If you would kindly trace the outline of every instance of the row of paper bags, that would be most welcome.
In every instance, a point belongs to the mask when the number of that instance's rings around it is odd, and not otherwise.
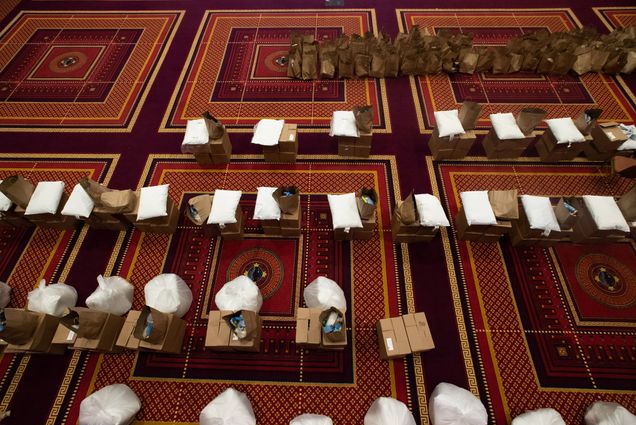
[[[79,425],[124,425],[131,422],[141,407],[141,402],[135,393],[125,384],[115,384],[103,388],[92,394],[80,403]],[[439,383],[431,395],[429,409],[432,425],[486,425],[488,419],[486,409],[479,399],[469,391],[448,383]],[[251,403],[245,394],[229,387],[208,404],[200,413],[199,419],[200,425],[256,425],[256,419]],[[414,417],[405,404],[393,398],[381,397],[373,401],[364,418],[364,425],[416,425]],[[635,425],[636,417],[622,406],[616,403],[598,401],[590,405],[585,414],[585,425]],[[566,425],[560,414],[553,409],[545,408],[526,412],[514,418],[511,425]],[[303,414],[291,420],[290,425],[334,425],[330,417],[316,414]]]
[[[569,32],[550,33],[546,30],[536,31],[511,39],[506,47],[473,46],[473,35],[440,30],[437,35],[427,35],[417,26],[413,26],[408,34],[400,32],[393,42],[387,34],[381,32],[377,37],[369,31],[363,37],[357,34],[340,36],[335,40],[326,40],[319,44],[312,35],[292,35],[288,58],[288,77],[304,80],[342,78],[391,77],[440,73],[458,73],[491,72],[495,74],[520,72],[565,74],[572,70],[580,75],[589,72],[602,72],[611,74],[632,73],[636,67],[636,26],[616,30],[606,35],[601,35],[593,28],[575,29]]]

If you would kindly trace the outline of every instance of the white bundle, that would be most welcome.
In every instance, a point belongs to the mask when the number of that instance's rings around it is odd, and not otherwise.
[[[441,383],[436,386],[431,396],[430,407],[430,415],[433,425],[486,425],[488,419],[487,412],[482,402],[469,391],[449,383]]]
[[[10,302],[10,298],[11,288],[7,283],[0,281],[0,308],[5,308]]]
[[[332,307],[335,307],[343,313],[345,313],[347,308],[344,292],[336,282],[330,279],[321,276],[312,281],[304,290],[304,294],[303,294],[305,303],[308,308],[319,308],[324,311]]]
[[[257,285],[250,279],[247,276],[241,275],[236,278],[226,283],[215,296],[215,303],[218,309],[230,311],[247,310],[259,313],[263,302],[263,298]]]
[[[77,292],[74,287],[61,283],[47,285],[43,278],[39,283],[38,287],[28,293],[28,303],[27,308],[31,311],[48,314],[58,317],[62,317],[68,308],[76,306],[77,298]]]
[[[238,391],[233,388],[228,388],[213,400],[201,411],[199,419],[200,425],[256,425],[256,419],[250,401],[244,393]]]
[[[135,393],[126,384],[114,384],[105,387],[95,392],[83,400],[80,405],[79,425],[125,425],[130,424],[141,407],[141,402]]]
[[[333,425],[332,419],[328,417],[323,415],[313,414],[303,414],[295,417],[288,425]]]
[[[380,397],[375,400],[368,410],[364,418],[364,425],[415,425],[416,423],[412,414],[404,403],[393,398],[387,397]]]
[[[161,274],[152,279],[145,285],[144,290],[146,305],[166,314],[173,314],[180,318],[184,316],[188,311],[193,299],[192,291],[181,277],[175,274],[168,273],[166,274]]]
[[[636,416],[620,404],[611,402],[596,401],[589,406],[585,414],[584,419],[586,425],[636,425]]]
[[[566,425],[565,421],[557,411],[551,408],[543,408],[529,411],[528,411],[514,418],[511,425]]]
[[[97,278],[98,286],[94,292],[86,298],[86,306],[91,309],[101,311],[120,316],[126,314],[132,307],[134,288],[128,281],[121,277],[117,276],[104,277],[100,274]]]

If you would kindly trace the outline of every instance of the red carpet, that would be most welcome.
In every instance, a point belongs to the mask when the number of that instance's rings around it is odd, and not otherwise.
[[[573,115],[592,106],[603,108],[602,121],[633,122],[636,117],[636,76],[438,75],[380,80],[290,81],[278,61],[294,31],[329,39],[344,32],[385,31],[391,35],[417,24],[431,32],[444,29],[474,33],[476,45],[503,45],[509,37],[543,28],[558,32],[588,24],[602,32],[636,23],[636,8],[622,0],[593,3],[557,1],[479,3],[480,10],[466,9],[465,2],[347,1],[344,8],[324,8],[323,2],[264,4],[239,0],[225,7],[187,0],[129,0],[103,1],[13,0],[0,3],[0,178],[19,173],[32,180],[65,180],[67,192],[85,174],[116,189],[169,182],[170,196],[182,209],[178,231],[172,236],[79,228],[74,231],[0,228],[0,279],[13,286],[11,307],[24,307],[28,291],[42,278],[75,285],[81,302],[94,290],[98,273],[124,275],[136,288],[134,308],[143,305],[143,284],[160,272],[178,272],[194,291],[182,355],[137,354],[101,355],[76,352],[60,356],[3,355],[0,359],[0,409],[13,411],[3,424],[75,424],[81,400],[89,393],[111,383],[126,382],[142,399],[137,423],[196,423],[202,407],[229,385],[247,393],[260,424],[284,424],[302,412],[329,414],[337,425],[361,424],[366,410],[377,396],[393,396],[406,403],[419,423],[429,424],[427,399],[438,382],[450,382],[469,389],[486,404],[491,424],[504,424],[527,409],[555,407],[568,423],[581,423],[584,410],[594,399],[616,401],[636,412],[635,245],[589,246],[560,245],[552,249],[511,247],[506,239],[490,245],[457,241],[451,227],[429,244],[392,245],[390,230],[390,209],[410,190],[438,194],[450,218],[457,212],[459,190],[517,188],[520,192],[550,196],[591,194],[620,195],[631,187],[631,181],[610,177],[608,165],[584,161],[546,166],[529,157],[514,163],[485,161],[479,139],[467,161],[432,162],[427,146],[435,110],[451,109],[467,99],[483,104],[478,131],[481,140],[491,112],[515,112],[528,105],[546,108],[549,117]],[[207,316],[220,285],[256,261],[263,266],[264,322],[261,351],[255,354],[213,353],[202,348]],[[295,347],[293,316],[302,303],[302,287],[321,274],[340,282],[350,303],[347,313],[349,346],[344,352],[306,351]],[[247,219],[244,241],[224,241],[207,238],[182,215],[187,198],[218,188],[244,190],[241,206]],[[370,241],[335,242],[325,194],[358,190],[373,185],[380,195],[377,233]],[[266,237],[252,217],[257,185],[297,184],[302,194],[302,235],[299,239]],[[375,324],[380,317],[425,310],[437,349],[390,363],[379,359]],[[202,167],[178,151],[186,121],[208,109],[228,126],[235,156],[229,166]],[[334,141],[327,134],[331,112],[364,103],[375,106],[372,158],[364,160],[338,158]],[[300,159],[296,165],[264,164],[249,141],[253,124],[266,116],[300,124]]]

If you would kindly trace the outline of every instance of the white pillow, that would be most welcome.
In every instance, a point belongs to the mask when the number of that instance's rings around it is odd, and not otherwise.
[[[587,208],[596,224],[599,230],[619,230],[625,232],[630,232],[627,222],[613,197],[607,196],[593,196],[583,196],[583,199]]]
[[[104,424],[115,425],[124,425],[132,423],[141,407],[141,402],[135,393],[126,384],[114,384],[101,388],[80,402],[79,425],[100,425]]]
[[[555,410],[551,408],[543,408],[529,411],[515,417],[510,425],[566,425],[566,424],[561,415]]]
[[[490,119],[498,139],[502,140],[521,139],[526,137],[520,129],[516,122],[516,120],[512,113],[498,113],[490,115]]]
[[[281,216],[281,210],[278,204],[272,195],[276,191],[277,187],[257,187],[257,195],[253,219],[261,220],[279,220]]]
[[[480,400],[469,391],[465,389],[449,383],[442,382],[437,385],[431,395],[429,405],[429,414],[433,424],[450,424],[473,425],[486,425],[488,421],[488,415],[485,407]]]
[[[267,146],[271,146],[278,145],[280,137],[284,124],[284,120],[262,119],[256,124],[254,134],[251,141],[252,144],[257,144]]]
[[[63,194],[64,182],[60,181],[55,181],[51,182],[42,182],[38,183],[30,199],[24,214],[26,215],[43,214],[54,214],[56,213]]]
[[[450,225],[442,206],[438,198],[430,194],[416,194],[414,196],[418,213],[420,219],[420,223],[422,226],[433,227],[443,226],[448,227]]]
[[[333,224],[333,229],[344,229],[347,233],[352,228],[361,228],[363,227],[356,202],[355,193],[347,193],[349,194],[335,195],[328,194],[328,201],[331,212]]]
[[[245,394],[230,387],[220,394],[208,404],[200,413],[199,421],[199,425],[256,425],[256,420],[251,403]]]
[[[201,119],[189,120],[187,122],[186,129],[182,145],[199,145],[208,143],[209,139],[209,135],[205,121],[202,117]]]
[[[87,218],[89,217],[94,207],[94,202],[84,189],[80,184],[76,184],[70,196],[61,212],[62,215],[71,216],[75,216]]]
[[[620,404],[613,402],[596,401],[587,408],[584,417],[585,425],[632,425],[636,424],[636,416]]]
[[[464,129],[458,116],[458,111],[456,108],[455,110],[443,111],[435,111],[434,114],[439,135],[439,137],[453,136],[463,134],[465,133]]]
[[[323,415],[313,414],[302,414],[292,419],[289,425],[333,425],[332,419],[328,417]]]
[[[11,208],[12,202],[9,198],[7,198],[1,191],[0,193],[0,211],[7,211]],[[3,180],[0,180],[1,184]]]
[[[544,236],[548,236],[551,231],[561,231],[560,227],[549,198],[545,197],[529,195],[521,195],[521,201],[531,229],[544,230]]]
[[[465,192],[460,192],[460,196],[468,225],[496,225],[497,221],[488,198],[488,191],[469,191]]]
[[[577,128],[572,119],[568,117],[569,118],[561,118],[545,120],[552,133],[557,141],[557,144],[584,142],[585,138],[581,132]]]
[[[355,118],[353,111],[334,111],[333,114],[330,126],[330,131],[329,135],[333,136],[359,137],[359,133]]]
[[[372,403],[364,417],[364,425],[417,425],[412,414],[406,405],[402,402],[393,398],[387,397],[380,397]]]
[[[236,212],[242,193],[241,191],[223,190],[217,189],[214,194],[210,215],[208,217],[207,224],[231,224],[237,222],[236,216]]]
[[[167,216],[167,205],[169,184],[155,186],[145,187],[141,189],[137,216],[138,221],[159,217]]]

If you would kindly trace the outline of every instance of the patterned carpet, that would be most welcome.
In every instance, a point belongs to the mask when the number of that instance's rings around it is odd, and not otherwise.
[[[636,413],[636,244],[513,248],[506,238],[496,245],[458,241],[452,226],[429,244],[392,245],[389,220],[394,203],[412,190],[438,194],[450,218],[456,214],[461,190],[515,188],[521,193],[551,196],[588,194],[619,195],[631,188],[632,182],[610,176],[607,165],[581,159],[569,164],[540,164],[532,146],[519,163],[486,161],[479,141],[464,161],[433,162],[427,147],[436,110],[450,109],[469,99],[484,105],[478,128],[479,139],[489,126],[488,113],[515,112],[528,105],[547,109],[549,117],[573,115],[595,104],[604,109],[601,121],[633,122],[636,117],[636,76],[438,75],[390,79],[291,81],[280,63],[292,31],[313,35],[320,40],[344,32],[385,31],[391,35],[417,24],[431,33],[443,29],[474,33],[477,45],[504,45],[508,38],[541,28],[558,31],[589,25],[603,32],[636,23],[636,8],[622,0],[589,3],[540,0],[530,9],[518,1],[500,9],[500,2],[488,1],[471,10],[457,0],[427,4],[410,0],[395,2],[350,0],[344,8],[325,8],[322,2],[309,2],[300,9],[288,2],[269,10],[248,0],[239,0],[226,9],[190,0],[13,0],[0,2],[0,179],[17,172],[33,180],[65,180],[67,194],[85,174],[119,189],[169,182],[170,196],[182,211],[177,231],[173,236],[79,228],[74,231],[0,228],[0,279],[13,286],[12,307],[24,307],[28,291],[42,278],[70,283],[78,289],[80,304],[94,290],[98,273],[124,275],[136,288],[134,308],[143,305],[143,284],[160,272],[179,273],[195,293],[181,355],[137,354],[103,355],[74,352],[59,356],[1,355],[0,360],[0,409],[13,411],[3,424],[77,424],[80,401],[89,393],[111,383],[126,382],[142,399],[137,424],[196,424],[202,407],[229,385],[247,393],[260,424],[282,425],[302,412],[329,414],[337,425],[360,424],[369,405],[377,396],[393,396],[407,404],[420,424],[430,424],[427,401],[438,382],[450,382],[469,389],[486,404],[491,424],[503,424],[529,408],[555,407],[568,423],[581,423],[584,410],[594,399],[617,401]],[[223,282],[243,271],[255,260],[267,271],[261,283],[264,323],[260,353],[249,354],[214,353],[203,348],[207,315]],[[347,296],[348,348],[340,353],[296,348],[293,316],[302,302],[302,287],[321,274],[339,281]],[[208,239],[183,216],[188,198],[219,188],[244,190],[241,205],[247,219],[244,241]],[[381,197],[375,236],[369,241],[338,242],[333,239],[326,193],[356,191],[362,186],[374,186]],[[394,362],[379,359],[375,324],[379,318],[425,310],[435,342],[435,350]],[[302,193],[302,234],[300,238],[267,237],[252,217],[256,186],[296,184]],[[234,156],[230,165],[202,167],[178,151],[186,122],[205,110],[209,110],[229,127]],[[336,157],[336,143],[326,135],[332,111],[360,104],[375,106],[372,158],[357,160]],[[298,164],[265,164],[250,140],[253,125],[266,116],[300,124]],[[612,276],[611,285],[600,282],[599,273]]]

